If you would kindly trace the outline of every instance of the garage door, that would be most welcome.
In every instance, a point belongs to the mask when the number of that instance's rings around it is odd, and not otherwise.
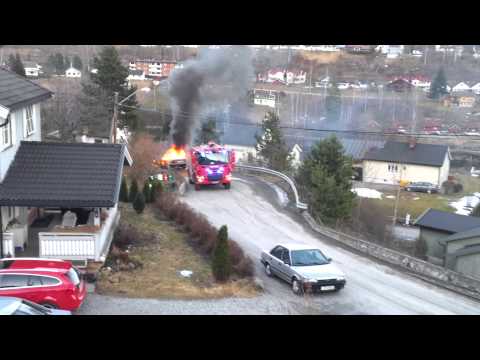
[[[472,254],[458,257],[456,265],[456,271],[480,279],[480,254]]]

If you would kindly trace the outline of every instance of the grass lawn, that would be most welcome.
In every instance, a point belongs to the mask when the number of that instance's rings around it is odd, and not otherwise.
[[[464,186],[462,193],[445,195],[441,194],[430,194],[401,191],[398,207],[398,217],[404,218],[408,212],[414,220],[428,208],[450,212],[454,212],[457,210],[449,205],[449,203],[456,201],[465,196],[471,195],[476,192],[480,192],[480,178],[469,176],[471,175],[456,174],[455,176]],[[387,198],[387,196],[396,196],[395,192],[382,191],[384,195],[382,200],[374,199],[362,198],[362,204],[367,203],[373,203],[384,208],[386,214],[393,217],[395,202],[395,198]]]
[[[121,222],[133,225],[141,231],[154,235],[150,243],[140,246],[134,246],[129,253],[131,257],[137,259],[143,263],[143,267],[132,271],[122,271],[106,275],[101,275],[97,282],[97,291],[102,294],[117,295],[141,298],[199,299],[230,297],[252,297],[258,294],[250,280],[231,281],[224,284],[215,283],[211,270],[210,261],[196,252],[187,242],[187,235],[180,231],[169,222],[158,220],[151,208],[147,207],[142,215],[137,215],[129,204],[124,204],[121,209]],[[189,270],[193,272],[190,278],[184,278],[178,273],[183,270]]]

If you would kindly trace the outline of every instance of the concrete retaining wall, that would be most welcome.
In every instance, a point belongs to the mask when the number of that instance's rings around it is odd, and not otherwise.
[[[395,251],[336,231],[335,230],[318,225],[308,212],[304,211],[302,214],[304,218],[313,230],[327,237],[340,242],[345,245],[384,261],[404,268],[410,272],[429,281],[436,283],[439,285],[475,298],[480,300],[480,280],[455,272],[450,270]]]

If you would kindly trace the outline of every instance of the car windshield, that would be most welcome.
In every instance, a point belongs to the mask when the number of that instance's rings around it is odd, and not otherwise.
[[[311,250],[297,250],[291,251],[292,266],[306,266],[321,265],[328,264],[327,258],[322,254],[320,250],[313,249]]]
[[[215,165],[224,164],[228,163],[228,158],[227,153],[226,151],[222,151],[218,152],[208,151],[209,152],[204,152],[198,153],[197,158],[200,165]]]
[[[38,308],[30,306],[30,303],[28,304],[24,302],[22,302],[22,303],[15,312],[15,315],[46,315],[49,313],[48,312],[40,310]]]

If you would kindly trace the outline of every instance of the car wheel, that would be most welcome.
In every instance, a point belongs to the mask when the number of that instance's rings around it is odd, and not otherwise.
[[[52,303],[45,303],[41,304],[41,305],[49,309],[58,309],[58,306]]]
[[[270,265],[267,263],[265,266],[265,272],[268,277],[272,277],[273,275],[273,273],[272,273]]]
[[[200,190],[200,185],[199,184],[195,184],[195,190],[198,191]]]
[[[299,295],[303,295],[303,288],[301,282],[294,278],[292,282],[292,290],[294,294]]]
[[[228,184],[224,184],[224,188],[227,190],[230,189],[231,185],[230,183],[226,183]]]

